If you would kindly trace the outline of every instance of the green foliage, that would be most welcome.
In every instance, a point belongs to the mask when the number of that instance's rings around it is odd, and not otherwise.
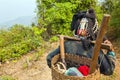
[[[115,0],[113,4],[114,4],[114,7],[112,12],[111,13],[111,19],[110,24],[113,34],[112,32],[112,37],[113,35],[115,40],[116,39],[120,38],[120,31],[119,33],[120,29],[120,8],[119,4],[120,6],[120,1],[119,0]]]
[[[47,36],[50,36],[59,34],[70,35],[72,34],[70,30],[70,25],[72,18],[72,17],[74,13],[79,11],[82,10],[87,10],[89,8],[94,8],[96,5],[96,0],[37,0],[37,4],[38,12],[37,11],[38,19],[38,26],[46,28]]]
[[[4,47],[11,44],[15,43],[20,42],[23,40],[25,40],[34,34],[32,30],[30,28],[22,26],[23,25],[15,25],[8,30],[1,30],[0,33],[0,47]]]
[[[101,5],[98,1],[95,8],[94,6],[94,8],[96,15],[99,25],[100,25],[101,21],[103,17],[103,10],[101,9]]]
[[[17,80],[15,79],[10,76],[6,75],[4,76],[0,76],[0,80]]]
[[[115,27],[119,27],[120,23],[120,8],[119,4],[120,6],[120,1],[118,1],[114,4],[116,4],[114,9],[112,13],[112,16],[111,25]]]
[[[44,30],[42,29],[40,30],[39,28],[39,30],[35,27],[29,28],[31,27],[27,27],[20,25],[14,25],[14,26],[7,30],[1,30],[0,33],[0,61],[3,62],[7,61],[8,60],[13,60],[19,58],[20,56],[25,54],[33,50],[37,49],[37,47],[42,45],[42,37],[40,36]]]
[[[113,0],[115,1],[111,0],[104,0],[104,2],[102,4],[102,8],[104,13],[105,13],[111,14],[111,22],[110,23],[113,28],[114,26],[114,29],[119,27],[120,21],[120,16],[119,18],[120,14],[120,9],[118,8],[120,8],[119,4],[120,6],[120,1],[118,0]]]
[[[49,41],[50,42],[54,42],[58,41],[59,38],[56,36],[52,36]]]
[[[106,13],[111,14],[114,9],[114,4],[115,0],[104,0],[104,2],[102,4],[102,9],[104,13]]]
[[[35,35],[36,36],[41,36],[44,31],[46,31],[46,29],[45,28],[41,28],[39,29],[38,27],[34,27],[32,28]]]
[[[46,32],[46,28],[42,27],[38,27],[34,26],[35,27],[32,27],[33,32],[34,31],[35,36],[41,40],[42,40],[43,37],[44,39],[44,33]]]
[[[118,0],[104,0],[102,4],[101,3],[102,7],[101,5],[102,8],[100,8],[104,11],[103,12],[111,15],[110,26],[109,28],[110,32],[109,30],[109,35],[108,36],[112,37],[110,38],[116,40],[120,38],[119,32],[120,30],[120,26],[119,28],[120,22],[120,16],[119,18],[120,14],[120,9],[118,8],[120,8],[119,4],[120,6],[120,1]]]

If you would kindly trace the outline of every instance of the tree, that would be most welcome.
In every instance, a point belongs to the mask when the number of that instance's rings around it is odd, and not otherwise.
[[[119,4],[120,6],[120,1],[116,0],[114,4],[115,4],[114,11],[113,9],[111,20],[111,26],[114,30],[114,35],[116,39],[119,38],[120,38],[119,32],[120,34],[119,30],[120,32],[120,8]]]
[[[96,0],[37,0],[37,8],[38,12],[37,10],[38,20],[38,25],[39,27],[43,27],[47,29],[46,30],[47,34],[51,35],[62,34],[67,35],[71,34],[70,29],[70,25],[72,18],[73,14],[77,12],[82,10],[86,10],[90,8],[95,8],[96,4]]]
[[[111,25],[115,27],[119,27],[120,23],[120,8],[119,4],[120,6],[120,1],[116,1],[115,4],[114,11],[113,9],[112,16]]]
[[[112,0],[104,0],[102,3],[102,7],[101,7],[103,11],[103,13],[106,13],[111,14],[114,8],[114,2],[116,1]]]
[[[102,4],[102,8],[104,13],[107,13],[111,14],[110,28],[110,32],[109,33],[111,34],[108,34],[112,37],[114,38],[112,39],[116,39],[120,38],[119,32],[120,30],[120,26],[119,28],[120,22],[120,16],[119,18],[120,14],[120,8],[119,4],[120,6],[120,1],[118,0],[113,0],[115,1],[111,0],[104,0],[104,2]]]

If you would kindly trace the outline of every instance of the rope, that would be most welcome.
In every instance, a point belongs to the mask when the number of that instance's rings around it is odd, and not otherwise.
[[[57,69],[62,73],[63,73],[67,70],[65,66],[62,62],[58,62],[56,65]]]

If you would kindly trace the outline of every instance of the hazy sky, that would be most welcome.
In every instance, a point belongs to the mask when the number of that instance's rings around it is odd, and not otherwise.
[[[0,0],[0,23],[6,21],[10,20],[23,16],[28,16],[35,15],[35,11],[34,13],[36,6],[36,0]]]

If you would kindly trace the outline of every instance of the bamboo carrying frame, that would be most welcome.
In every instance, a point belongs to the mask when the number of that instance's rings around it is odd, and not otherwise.
[[[104,15],[100,29],[100,30],[97,37],[93,53],[93,55],[92,59],[84,57],[81,57],[76,55],[68,54],[64,54],[64,43],[63,39],[61,39],[61,37],[60,36],[61,41],[60,42],[60,51],[61,53],[57,55],[55,55],[52,59],[51,64],[52,62],[51,72],[52,70],[52,80],[100,80],[100,74],[99,69],[97,63],[98,55],[100,54],[98,54],[100,50],[102,40],[104,35],[107,28],[108,20],[109,22],[110,15]],[[60,61],[67,64],[67,67],[74,67],[72,66],[77,67],[81,65],[81,64],[84,65],[88,65],[90,68],[90,74],[87,76],[83,77],[71,76],[67,76],[62,73],[56,68],[55,64]]]

